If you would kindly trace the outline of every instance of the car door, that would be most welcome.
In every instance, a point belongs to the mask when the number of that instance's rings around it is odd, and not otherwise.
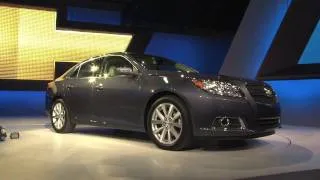
[[[92,96],[94,81],[100,69],[99,59],[96,59],[85,62],[79,66],[75,73],[72,77],[67,78],[65,85],[66,91],[66,103],[69,109],[70,117],[79,123],[84,124],[90,124],[92,120]]]
[[[98,120],[104,124],[124,129],[129,128],[129,129],[138,128],[142,125],[138,123],[141,113],[141,108],[138,104],[141,94],[140,79],[140,75],[121,75],[117,74],[117,69],[121,68],[130,71],[139,71],[128,60],[121,56],[106,56],[104,60],[103,67],[101,77],[97,79],[95,89],[93,92],[93,99],[95,104],[94,111],[94,115]]]

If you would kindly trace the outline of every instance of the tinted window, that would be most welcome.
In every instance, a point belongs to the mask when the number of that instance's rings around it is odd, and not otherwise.
[[[101,71],[101,66],[103,58],[100,58],[95,60],[87,62],[81,65],[80,70],[78,74],[78,78],[92,77],[99,76]]]
[[[198,71],[194,69],[183,64],[177,63],[171,60],[165,58],[153,56],[141,55],[143,56],[136,55],[132,55],[136,60],[139,63],[145,68],[149,70],[154,70],[169,71],[173,71],[192,72],[197,73]]]
[[[95,71],[93,72],[93,76],[97,77],[101,75],[103,60],[106,58],[103,57],[101,58],[100,58],[94,61]]]
[[[79,68],[78,66],[75,70],[70,73],[69,77],[72,78],[76,78],[78,74]]]
[[[104,67],[103,73],[104,77],[113,77],[118,75],[117,73],[120,68],[123,71],[133,71],[135,70],[131,63],[129,62],[125,59],[121,57],[117,56],[112,56],[114,57],[107,57],[105,62]]]

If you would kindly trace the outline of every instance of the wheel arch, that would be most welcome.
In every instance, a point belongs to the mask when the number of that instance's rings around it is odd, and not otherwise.
[[[160,98],[166,96],[174,96],[176,97],[183,102],[184,105],[186,106],[188,115],[191,121],[190,123],[193,125],[193,123],[191,119],[192,117],[190,111],[190,107],[187,101],[180,95],[174,92],[170,91],[161,91],[152,95],[149,99],[145,107],[144,116],[143,118],[144,122],[144,128],[147,133],[147,119],[148,113],[153,103]]]
[[[63,99],[61,95],[56,95],[52,97],[50,101],[51,101],[48,106],[48,110],[50,111],[53,105],[56,100],[60,99],[64,100]]]
[[[51,108],[55,101],[59,99],[61,99],[63,102],[65,107],[68,112],[68,116],[71,122],[76,123],[78,122],[73,118],[72,113],[69,106],[68,107],[68,103],[67,105],[65,99],[62,95],[58,94],[56,95],[52,98],[52,100],[49,111],[50,113],[51,109]]]
[[[64,100],[63,99],[61,95],[57,95],[52,98],[52,103],[59,99],[60,99]]]

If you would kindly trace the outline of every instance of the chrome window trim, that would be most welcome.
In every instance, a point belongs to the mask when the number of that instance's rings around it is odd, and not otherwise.
[[[100,58],[116,57],[120,57],[124,59],[132,65],[135,70],[137,70],[138,73],[140,73],[142,72],[141,68],[138,68],[138,66],[139,64],[133,60],[127,57],[127,56],[115,54],[108,54],[106,55],[99,56],[97,57],[93,57],[83,61],[84,62],[81,62],[77,65],[74,66],[72,71],[70,72],[74,72],[75,69],[79,68],[78,72],[77,73],[76,77],[70,77],[70,74],[65,77],[68,79],[80,79],[97,78],[104,78],[100,76],[97,77],[95,76],[89,77],[83,77],[79,78],[78,76],[80,71],[83,64],[88,63],[92,61],[96,60]],[[137,64],[134,64],[135,63]]]

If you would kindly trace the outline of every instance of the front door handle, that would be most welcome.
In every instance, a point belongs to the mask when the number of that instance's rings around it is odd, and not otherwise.
[[[100,84],[94,87],[98,90],[103,90],[103,86],[104,85]]]

